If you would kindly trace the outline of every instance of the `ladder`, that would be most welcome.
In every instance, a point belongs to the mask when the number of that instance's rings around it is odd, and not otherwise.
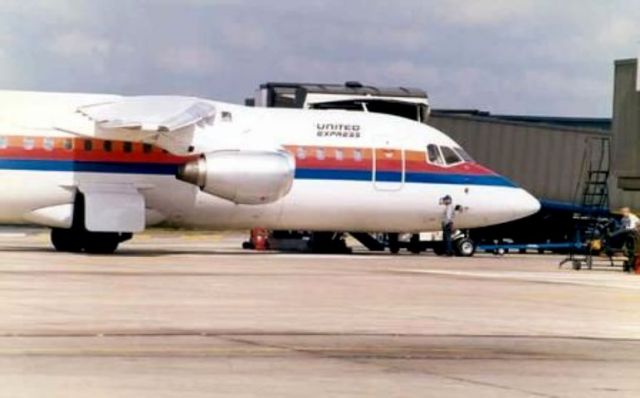
[[[609,209],[609,193],[608,184],[610,172],[610,142],[608,137],[590,137],[587,140],[582,169],[584,180],[582,191],[582,197],[581,204],[584,208],[597,211]]]
[[[582,163],[580,178],[576,187],[574,198],[574,202],[581,205],[582,211],[573,215],[573,225],[576,247],[583,247],[584,256],[578,257],[574,248],[569,251],[569,256],[560,262],[560,266],[566,263],[571,263],[574,269],[580,269],[584,263],[590,270],[593,260],[592,241],[600,237],[599,225],[609,209],[609,190],[608,185],[610,173],[610,137],[587,137]]]

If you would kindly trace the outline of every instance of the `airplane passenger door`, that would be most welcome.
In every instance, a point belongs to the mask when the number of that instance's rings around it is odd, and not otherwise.
[[[401,140],[396,137],[393,140],[386,136],[375,137],[373,152],[373,182],[375,189],[391,191],[401,189],[405,180],[405,152]]]

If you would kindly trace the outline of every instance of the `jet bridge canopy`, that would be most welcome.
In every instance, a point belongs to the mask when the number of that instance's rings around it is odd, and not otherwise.
[[[270,82],[261,85],[257,91],[254,98],[247,100],[247,104],[257,106],[314,109],[340,109],[356,111],[363,111],[390,114],[425,123],[430,110],[427,92],[418,88],[397,87],[385,87],[367,86],[357,82],[347,82],[343,85],[335,84],[295,83],[286,83]]]

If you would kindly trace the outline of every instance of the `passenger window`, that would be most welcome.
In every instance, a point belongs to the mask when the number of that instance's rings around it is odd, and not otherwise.
[[[466,162],[474,162],[474,159],[463,149],[459,147],[456,147],[455,150],[462,159]]]
[[[432,164],[439,165],[444,165],[444,162],[441,155],[440,151],[436,145],[432,144],[431,144],[427,146],[427,161]]]
[[[91,140],[84,140],[84,142],[83,146],[85,151],[91,151],[93,149],[93,145]]]
[[[362,161],[362,151],[359,149],[354,149],[354,160],[357,161]]]
[[[143,151],[146,155],[147,154],[151,153],[153,148],[151,144],[143,144]]]
[[[63,146],[65,150],[72,150],[73,148],[73,140],[71,139],[64,139]]]
[[[319,148],[317,149],[316,150],[316,156],[317,160],[323,160],[325,159],[325,155],[324,150],[325,149]]]
[[[342,149],[335,149],[335,159],[338,160],[343,160],[344,155]]]
[[[123,151],[126,153],[131,153],[133,148],[133,146],[131,142],[124,142],[123,145]]]
[[[32,138],[25,137],[23,140],[23,148],[27,150],[31,150],[34,149],[35,145],[35,140]]]
[[[7,143],[7,138],[5,137],[0,136],[0,149],[4,149],[7,148],[8,144]]]
[[[304,148],[300,147],[298,147],[296,151],[296,157],[299,159],[305,159],[306,157],[306,153]]]
[[[451,165],[462,162],[462,160],[458,154],[451,148],[449,147],[441,146],[440,148],[442,152],[445,161],[447,165]]]
[[[54,139],[51,137],[45,137],[43,141],[43,148],[48,151],[52,151],[54,148]]]
[[[103,141],[103,150],[106,152],[111,152],[113,148],[113,146],[112,141],[106,140],[108,141]]]

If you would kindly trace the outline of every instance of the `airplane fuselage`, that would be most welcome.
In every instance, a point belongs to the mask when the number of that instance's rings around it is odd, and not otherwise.
[[[59,124],[59,114],[89,101],[85,96],[70,97],[59,93],[60,98],[72,98],[56,113],[56,96],[40,101],[51,104],[46,113],[53,122],[32,123],[38,116],[38,107],[34,108],[28,117],[0,112],[0,223],[18,224],[33,223],[59,227],[55,209],[73,204],[79,187],[94,184],[128,185],[144,197],[146,226],[161,224],[199,228],[228,229],[260,226],[275,229],[345,231],[410,232],[440,229],[443,208],[439,203],[440,198],[448,194],[462,210],[456,217],[457,228],[469,228],[501,223],[537,212],[539,204],[533,197],[507,179],[468,159],[447,164],[445,159],[430,160],[428,146],[435,146],[444,159],[450,149],[456,151],[460,146],[444,134],[426,125],[386,115],[341,111],[252,108],[216,102],[219,116],[212,127],[197,129],[191,134],[188,153],[170,153],[156,146],[135,142],[84,137],[47,125]],[[289,153],[295,161],[294,179],[288,193],[273,203],[254,205],[237,204],[203,191],[196,186],[176,179],[178,168],[203,153],[212,153],[226,150],[280,150]],[[30,106],[27,98],[21,108]],[[11,96],[0,96],[5,103]],[[100,97],[90,99],[99,103]]]

